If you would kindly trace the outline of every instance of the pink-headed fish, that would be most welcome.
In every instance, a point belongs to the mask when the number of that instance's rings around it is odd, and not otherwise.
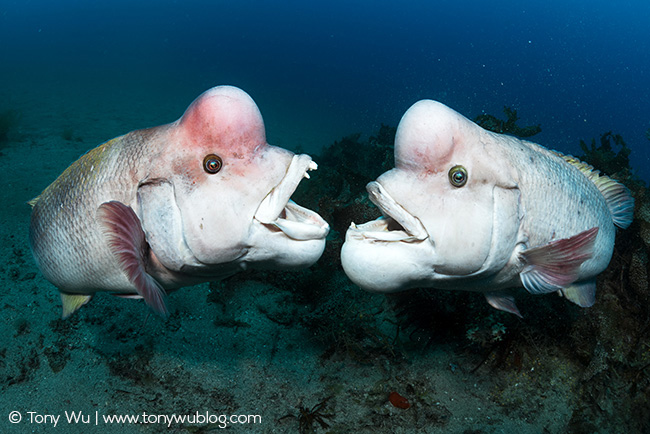
[[[425,287],[482,292],[493,307],[519,315],[510,288],[523,287],[532,294],[557,292],[583,307],[591,306],[595,299],[595,277],[606,268],[612,256],[616,227],[625,228],[632,222],[634,202],[627,188],[574,158],[554,152],[534,143],[487,131],[446,106],[430,99],[416,102],[405,114],[398,125],[395,143],[395,167],[367,185],[369,197],[382,210],[383,218],[349,228],[341,254],[344,271],[354,283],[369,291],[390,292],[417,287]]]
[[[219,86],[206,91],[191,104],[180,119],[170,124],[131,132],[111,140],[88,152],[70,166],[34,200],[30,228],[30,242],[35,259],[44,276],[61,291],[64,318],[83,305],[98,291],[108,291],[130,297],[143,298],[155,312],[167,314],[164,292],[196,283],[224,278],[246,268],[292,269],[310,266],[322,255],[329,226],[319,215],[292,202],[290,198],[301,180],[317,167],[309,156],[301,155],[267,144],[264,123],[257,106],[248,94],[235,87]]]

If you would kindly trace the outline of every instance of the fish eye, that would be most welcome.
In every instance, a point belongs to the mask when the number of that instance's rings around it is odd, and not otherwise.
[[[467,183],[468,177],[467,171],[464,167],[460,165],[456,165],[449,170],[448,174],[449,180],[452,186],[457,187],[463,187]]]
[[[223,165],[222,159],[218,155],[210,154],[204,157],[203,164],[204,171],[210,174],[215,174],[220,171]]]

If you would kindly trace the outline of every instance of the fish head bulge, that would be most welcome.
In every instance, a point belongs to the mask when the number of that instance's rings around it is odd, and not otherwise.
[[[497,167],[488,147],[484,146],[485,132],[467,119],[442,104],[427,99],[413,105],[404,115],[398,127],[395,142],[395,167],[367,185],[370,198],[379,208],[384,216],[374,221],[358,225],[352,224],[347,233],[341,256],[344,270],[351,280],[366,290],[390,292],[422,286],[446,287],[494,273],[511,259],[516,244],[519,225],[518,204],[519,194],[508,167]]]

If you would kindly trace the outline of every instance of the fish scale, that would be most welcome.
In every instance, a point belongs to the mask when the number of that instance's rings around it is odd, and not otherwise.
[[[30,229],[30,240],[34,254],[37,259],[50,254],[54,246],[60,246],[56,253],[60,261],[38,261],[42,271],[46,278],[61,290],[71,292],[85,291],[103,288],[110,290],[132,287],[124,274],[120,271],[112,254],[104,245],[104,239],[95,217],[97,208],[110,197],[127,203],[128,189],[134,189],[124,182],[124,167],[117,163],[117,159],[130,160],[126,155],[133,154],[134,147],[128,144],[139,141],[132,138],[133,133],[109,141],[86,153],[76,161],[52,184],[41,193],[33,208]]]
[[[591,274],[603,262],[609,262],[611,255],[611,248],[606,247],[613,245],[615,229],[610,212],[604,197],[595,185],[576,168],[554,153],[532,142],[520,141],[514,138],[497,136],[497,139],[509,139],[498,141],[504,148],[503,158],[509,157],[520,178],[518,183],[522,192],[522,211],[524,215],[520,231],[528,238],[526,248],[542,246],[553,240],[566,238],[593,227],[599,227],[599,234],[596,242],[595,255],[581,267],[581,274]],[[523,153],[520,157],[512,157],[512,151],[517,147],[519,142]],[[581,202],[590,204],[587,211]],[[530,162],[531,156],[536,161]]]

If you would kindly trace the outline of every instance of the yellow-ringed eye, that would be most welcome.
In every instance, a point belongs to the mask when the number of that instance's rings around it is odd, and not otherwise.
[[[221,170],[223,163],[222,159],[218,156],[214,154],[209,154],[204,158],[203,163],[203,167],[205,171],[210,174],[215,174]]]
[[[449,181],[453,187],[463,187],[467,183],[468,177],[467,171],[464,167],[460,165],[456,165],[450,169],[448,173]]]

